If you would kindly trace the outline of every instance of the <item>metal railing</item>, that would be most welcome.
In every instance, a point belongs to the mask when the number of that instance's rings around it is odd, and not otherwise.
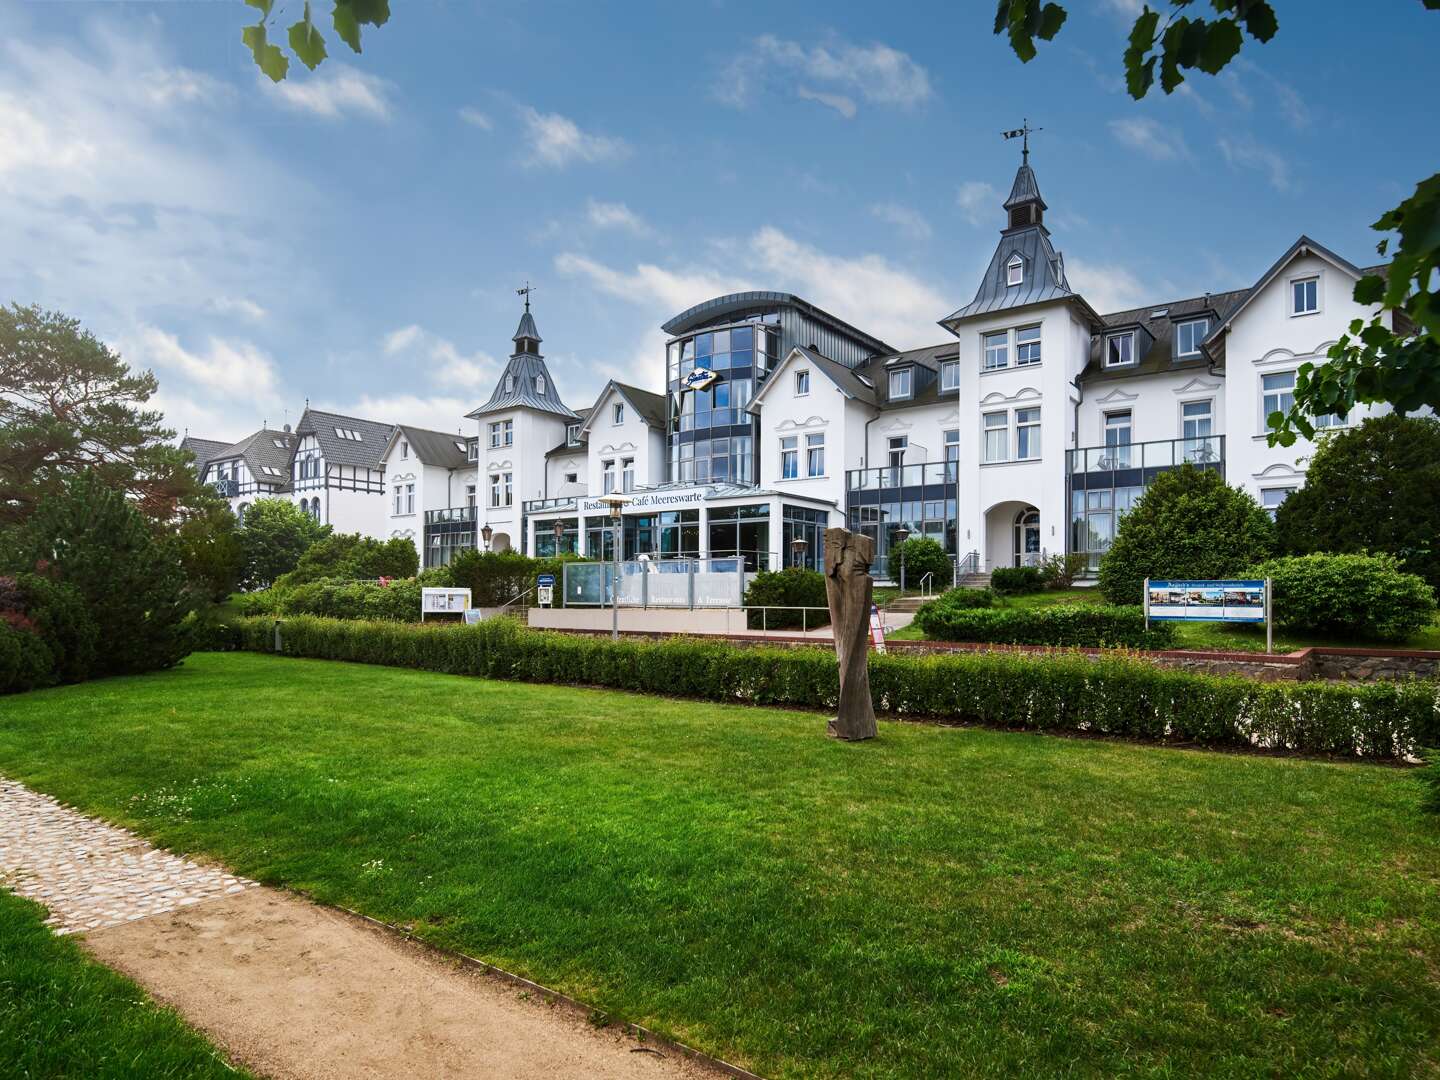
[[[955,484],[958,478],[959,462],[941,461],[928,463],[853,470],[846,470],[846,491],[872,490],[917,486]]]
[[[526,514],[544,511],[563,509],[574,509],[577,505],[579,496],[529,500],[521,502],[522,510]]]
[[[922,597],[929,597],[934,595],[934,571],[925,573],[920,580],[919,591]]]
[[[1224,460],[1224,435],[1212,435],[1193,438],[1172,439],[1085,448],[1067,451],[1067,468],[1070,473],[1111,472],[1130,469],[1156,469],[1169,468],[1188,463],[1203,467],[1222,467]]]
[[[219,480],[213,482],[213,486],[217,494],[223,498],[233,498],[238,496],[240,486],[237,480],[227,478]]]
[[[433,510],[426,510],[425,515],[425,525],[445,523],[474,523],[477,519],[477,506],[463,506]]]
[[[961,577],[980,573],[981,556],[978,550],[973,550],[964,556],[955,559],[953,581],[956,586]]]

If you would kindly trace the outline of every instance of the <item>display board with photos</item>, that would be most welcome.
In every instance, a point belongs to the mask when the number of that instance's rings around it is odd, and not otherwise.
[[[1177,620],[1264,623],[1267,617],[1266,580],[1147,580],[1145,587],[1145,605],[1147,618],[1155,620]]]

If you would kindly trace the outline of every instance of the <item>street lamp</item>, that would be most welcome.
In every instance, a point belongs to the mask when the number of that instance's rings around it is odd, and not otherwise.
[[[895,530],[892,536],[892,541],[895,545],[900,547],[901,560],[900,585],[902,597],[905,591],[905,553],[903,545],[910,535],[909,530],[902,526]]]
[[[613,563],[611,597],[612,595],[612,641],[618,641],[618,599],[619,589],[620,555],[622,540],[622,517],[623,507],[631,500],[627,497],[613,492],[599,497],[598,501],[609,507],[614,537],[612,552]]]
[[[794,564],[797,568],[803,566],[803,561],[805,552],[808,546],[807,540],[801,536],[796,536],[791,542],[791,546],[794,552]]]
[[[493,535],[493,528],[487,524],[480,529],[481,537],[486,551],[489,552]]]
[[[555,543],[554,552],[554,556],[558,558],[561,554],[561,545],[565,530],[564,519],[557,519],[553,522],[552,529]]]

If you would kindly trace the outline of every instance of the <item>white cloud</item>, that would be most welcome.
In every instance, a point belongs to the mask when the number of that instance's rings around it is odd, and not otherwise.
[[[1143,282],[1127,268],[1115,264],[1095,263],[1079,258],[1067,258],[1065,262],[1066,276],[1072,288],[1083,296],[1097,312],[1102,314],[1121,311],[1164,300],[1176,290],[1169,282]]]
[[[832,109],[846,119],[853,119],[857,113],[857,106],[853,99],[841,94],[829,93],[813,90],[806,86],[802,86],[797,89],[797,96],[804,100],[816,102]]]
[[[605,229],[621,229],[640,235],[646,234],[649,230],[645,222],[623,202],[603,202],[591,199],[587,203],[587,219],[593,227]]]
[[[157,374],[174,373],[206,395],[223,400],[243,397],[256,404],[266,404],[279,400],[279,379],[275,365],[269,356],[253,343],[210,337],[203,352],[184,348],[176,335],[148,325],[141,327],[134,341],[125,343],[121,353],[133,367],[157,369]]]
[[[499,376],[503,365],[483,350],[466,355],[450,340],[427,331],[417,324],[410,324],[390,332],[382,339],[382,351],[386,357],[398,359],[410,369],[424,371],[437,385],[472,390],[488,389]]]
[[[970,224],[978,227],[990,223],[1002,220],[1002,206],[1003,200],[998,191],[989,183],[978,181],[967,181],[962,183],[957,191],[956,202]]]
[[[221,296],[211,300],[207,306],[218,313],[228,315],[238,315],[253,321],[259,321],[265,318],[267,313],[265,308],[250,298],[242,296],[236,297]]]
[[[933,94],[928,71],[904,52],[878,42],[858,46],[838,38],[811,47],[766,34],[741,49],[716,82],[714,97],[726,104],[742,108],[754,102],[764,90],[794,85],[798,97],[823,103],[847,118],[855,116],[857,98],[873,105],[909,108],[927,101]]]
[[[292,71],[291,75],[278,84],[257,75],[261,85],[287,107],[329,119],[336,119],[350,113],[383,120],[390,117],[392,85],[385,80],[336,61],[329,61],[320,68],[318,74],[308,75]]]
[[[528,106],[521,110],[522,120],[525,125],[529,151],[526,161],[529,165],[562,168],[575,162],[594,163],[618,160],[628,155],[631,149],[622,138],[584,132],[573,120],[556,113],[543,114]]]
[[[915,240],[925,240],[930,238],[932,231],[930,224],[920,213],[912,208],[891,202],[877,204],[871,207],[871,213],[879,220],[896,228]]]
[[[390,395],[366,393],[355,399],[317,399],[313,404],[319,409],[392,423],[411,425],[446,433],[472,430],[473,422],[465,420],[465,414],[476,408],[473,401],[445,395],[394,394]],[[456,498],[463,496],[457,483]]]
[[[458,115],[463,122],[485,131],[493,131],[494,124],[493,119],[487,114],[472,106],[464,106],[458,110]]]
[[[670,271],[652,264],[640,264],[630,273],[614,269],[586,256],[573,253],[563,253],[555,258],[556,270],[565,275],[585,278],[598,290],[608,295],[637,303],[652,305],[665,312],[661,319],[712,297],[757,287],[751,279],[703,273]]]
[[[1218,144],[1223,156],[1232,168],[1250,169],[1264,172],[1272,186],[1278,191],[1287,192],[1292,188],[1288,161],[1276,151],[1260,144],[1253,137],[1248,135],[1240,138],[1220,137]]]
[[[1144,117],[1129,117],[1111,121],[1108,126],[1113,136],[1124,145],[1136,150],[1157,161],[1169,161],[1189,157],[1188,151],[1177,134],[1152,119]]]

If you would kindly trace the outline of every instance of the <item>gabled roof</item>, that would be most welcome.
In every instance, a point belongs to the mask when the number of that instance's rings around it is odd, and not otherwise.
[[[794,362],[809,362],[811,367],[824,375],[847,397],[873,407],[878,406],[878,397],[872,381],[862,373],[851,369],[814,350],[804,346],[795,346],[781,361],[756,391],[745,410],[752,412],[757,412],[770,388],[780,382],[780,373]]]
[[[402,439],[409,442],[412,455],[423,464],[448,468],[469,467],[473,465],[465,449],[467,437],[461,434],[449,434],[402,424],[396,426],[382,454],[382,458],[388,457],[395,444]]]
[[[1249,291],[1240,289],[1148,305],[1104,315],[1102,330],[1092,339],[1089,359],[1079,378],[1087,382],[1103,382],[1211,366],[1212,359],[1203,354],[1181,359],[1174,356],[1175,328],[1179,323],[1207,315],[1215,327],[1221,313],[1232,309]],[[1106,331],[1139,326],[1147,332],[1149,344],[1135,364],[1120,368],[1105,369],[1102,362]]]
[[[264,428],[232,444],[222,445],[203,462],[198,462],[201,475],[210,462],[242,459],[255,482],[283,488],[288,486],[290,478],[290,464],[297,441],[296,436],[289,432]]]
[[[666,398],[662,395],[611,379],[595,399],[595,405],[586,410],[581,429],[582,440],[588,437],[591,423],[599,414],[600,404],[612,390],[620,395],[648,427],[664,432],[666,428]]]
[[[319,444],[323,456],[328,463],[376,469],[380,468],[394,428],[392,424],[313,409],[308,406],[296,427],[296,435],[302,437],[313,434]],[[361,437],[358,441],[341,436],[338,431],[353,431]]]
[[[190,451],[195,458],[198,472],[203,474],[208,462],[232,444],[223,441],[200,438],[186,435],[181,441],[180,449]]]
[[[1327,261],[1343,272],[1357,279],[1367,273],[1307,236],[1302,234],[1295,242],[1228,311],[1222,312],[1220,322],[1213,331],[1207,343],[1217,338],[1249,304],[1263,290],[1277,277],[1290,262],[1301,255],[1314,254]]]
[[[874,384],[874,393],[878,407],[883,410],[905,408],[939,403],[943,396],[958,400],[958,393],[953,390],[942,394],[938,374],[942,363],[958,359],[958,344],[953,341],[873,359],[855,369],[856,374],[868,377]],[[926,369],[927,375],[916,374],[911,381],[912,393],[910,397],[892,400],[889,396],[889,372],[904,367],[915,367]]]

